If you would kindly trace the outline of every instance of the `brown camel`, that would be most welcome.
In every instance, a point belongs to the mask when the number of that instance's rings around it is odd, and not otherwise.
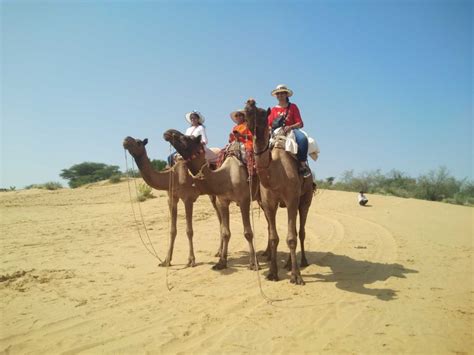
[[[142,141],[131,137],[126,137],[123,142],[123,146],[133,157],[144,180],[149,186],[158,190],[164,190],[168,191],[168,201],[171,212],[171,224],[169,249],[165,260],[159,266],[170,266],[172,258],[175,239],[177,232],[177,205],[180,198],[183,202],[185,207],[186,223],[186,231],[189,243],[189,253],[187,266],[196,266],[193,245],[193,227],[192,223],[193,205],[201,193],[194,185],[193,179],[189,174],[185,161],[178,161],[171,169],[161,172],[155,171],[152,166],[147,154],[145,146],[149,141],[146,139]],[[173,176],[172,185],[172,195],[169,194],[170,182],[170,176]],[[215,197],[210,196],[212,203],[217,213],[215,202]]]
[[[251,198],[249,189],[248,178],[248,173],[246,167],[234,156],[228,157],[224,162],[221,167],[216,170],[211,170],[205,160],[203,147],[200,136],[196,137],[183,135],[181,132],[170,129],[164,133],[164,139],[172,144],[179,154],[188,161],[187,165],[191,173],[194,175],[196,187],[203,193],[214,195],[217,197],[217,208],[221,217],[221,222],[220,226],[222,247],[219,261],[213,268],[219,270],[227,267],[227,261],[228,245],[231,235],[229,225],[229,206],[231,202],[236,202],[240,207],[244,229],[244,235],[249,245],[249,269],[256,270],[255,253],[252,242],[253,236],[250,221],[250,202]]]
[[[271,109],[265,110],[257,107],[253,99],[247,101],[245,109],[248,125],[255,138],[254,149],[257,174],[260,180],[261,203],[268,223],[270,258],[270,271],[266,279],[278,281],[278,270],[276,257],[279,240],[276,225],[276,213],[279,205],[283,204],[287,207],[288,221],[287,243],[290,250],[290,257],[287,265],[289,268],[291,260],[291,282],[300,285],[304,284],[296,258],[297,236],[296,223],[298,211],[300,218],[299,238],[301,243],[301,266],[308,266],[304,250],[305,226],[307,216],[313,197],[313,183],[312,178],[304,178],[298,174],[298,161],[283,149],[270,149],[269,144],[270,135],[267,118]]]

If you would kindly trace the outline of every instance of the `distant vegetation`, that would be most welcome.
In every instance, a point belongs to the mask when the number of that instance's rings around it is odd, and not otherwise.
[[[40,184],[34,184],[26,186],[25,189],[31,189],[33,188],[51,190],[55,190],[62,189],[63,187],[61,183],[57,182],[46,182],[48,183]]]
[[[108,180],[112,183],[117,183],[121,181],[122,177],[126,176],[135,177],[140,177],[140,172],[137,170],[133,172],[130,170],[124,174],[120,171],[118,166],[112,165],[107,165],[102,163],[84,162],[83,163],[77,164],[67,169],[63,169],[60,175],[63,179],[68,180],[69,187],[74,188],[87,184],[105,180]],[[155,170],[161,171],[165,168],[166,162],[162,160],[151,160],[151,163]],[[41,188],[40,185],[30,185],[33,187]]]
[[[161,160],[157,159],[155,159],[150,161],[152,166],[153,166],[154,170],[159,171],[160,171],[164,170],[167,164],[166,161]],[[124,173],[125,176],[134,177],[139,177],[141,176],[139,170],[137,169],[136,168],[133,172],[132,169],[129,169],[128,171]]]
[[[386,174],[382,174],[380,170],[365,172],[355,175],[353,170],[345,171],[338,180],[334,177],[330,177],[324,180],[316,180],[318,187],[325,189],[357,192],[361,190],[368,193],[382,194],[408,198],[415,198],[433,201],[439,201],[463,205],[474,205],[474,182],[466,180],[458,180],[450,175],[449,171],[444,167],[440,167],[416,178],[412,178],[397,170],[393,170]]]
[[[60,175],[63,179],[68,180],[69,187],[74,188],[90,183],[106,180],[117,174],[121,174],[118,166],[108,165],[101,163],[87,162],[82,163],[74,165],[68,169],[63,169]]]

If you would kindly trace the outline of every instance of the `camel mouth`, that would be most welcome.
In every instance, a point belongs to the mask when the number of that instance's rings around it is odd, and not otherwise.
[[[134,140],[133,138],[128,136],[129,137],[126,137],[123,141],[123,147],[124,149],[128,149],[130,146],[130,145]]]
[[[170,142],[174,141],[177,131],[172,129],[170,129],[165,132],[164,131],[163,137],[165,141]]]

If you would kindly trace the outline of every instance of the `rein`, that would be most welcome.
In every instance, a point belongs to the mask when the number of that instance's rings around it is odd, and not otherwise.
[[[206,160],[205,162],[201,167],[198,172],[199,173],[193,174],[188,167],[188,172],[190,176],[194,179],[200,180],[204,180],[205,178],[204,174],[203,173],[204,168],[209,166],[208,162]],[[186,162],[190,162],[200,156],[205,153],[205,150],[202,144],[200,150],[196,153],[191,155],[191,157],[187,159],[185,159]]]

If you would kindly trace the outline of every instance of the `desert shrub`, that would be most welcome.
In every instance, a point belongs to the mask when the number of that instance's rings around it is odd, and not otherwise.
[[[416,198],[465,205],[474,205],[474,182],[465,180],[458,180],[450,175],[449,171],[444,167],[440,167],[416,178],[409,177],[404,173],[397,170],[393,170],[384,175],[380,170],[365,172],[355,175],[353,170],[345,171],[335,183],[332,177],[325,180],[315,180],[320,188],[327,189],[358,192],[362,190],[369,193],[389,195],[407,198]]]
[[[64,179],[69,181],[68,183],[71,188],[75,188],[86,184],[104,180],[108,179],[115,175],[120,175],[119,166],[114,166],[108,165],[101,163],[85,162],[83,163],[77,164],[68,169],[63,169],[60,175]]]
[[[148,199],[153,198],[155,197],[152,192],[152,188],[146,184],[142,183],[138,185],[137,190],[137,200],[141,202],[142,202]]]
[[[162,160],[157,159],[153,159],[152,161],[151,159],[151,163],[154,169],[159,171],[164,170],[167,164],[167,162]]]
[[[26,186],[25,189],[29,189],[33,188],[51,190],[55,190],[62,189],[63,187],[61,183],[57,182],[46,182],[48,183],[38,184],[34,184]]]
[[[434,201],[441,201],[447,198],[452,198],[461,189],[462,182],[456,180],[454,177],[450,176],[448,170],[444,167],[440,167],[439,169],[428,172],[428,174],[420,176],[418,179],[414,197]]]
[[[128,169],[123,175],[125,177],[136,178],[141,177],[141,175],[139,171],[137,170]]]
[[[112,176],[111,176],[109,180],[110,183],[119,183],[121,180],[121,175],[117,174]]]

